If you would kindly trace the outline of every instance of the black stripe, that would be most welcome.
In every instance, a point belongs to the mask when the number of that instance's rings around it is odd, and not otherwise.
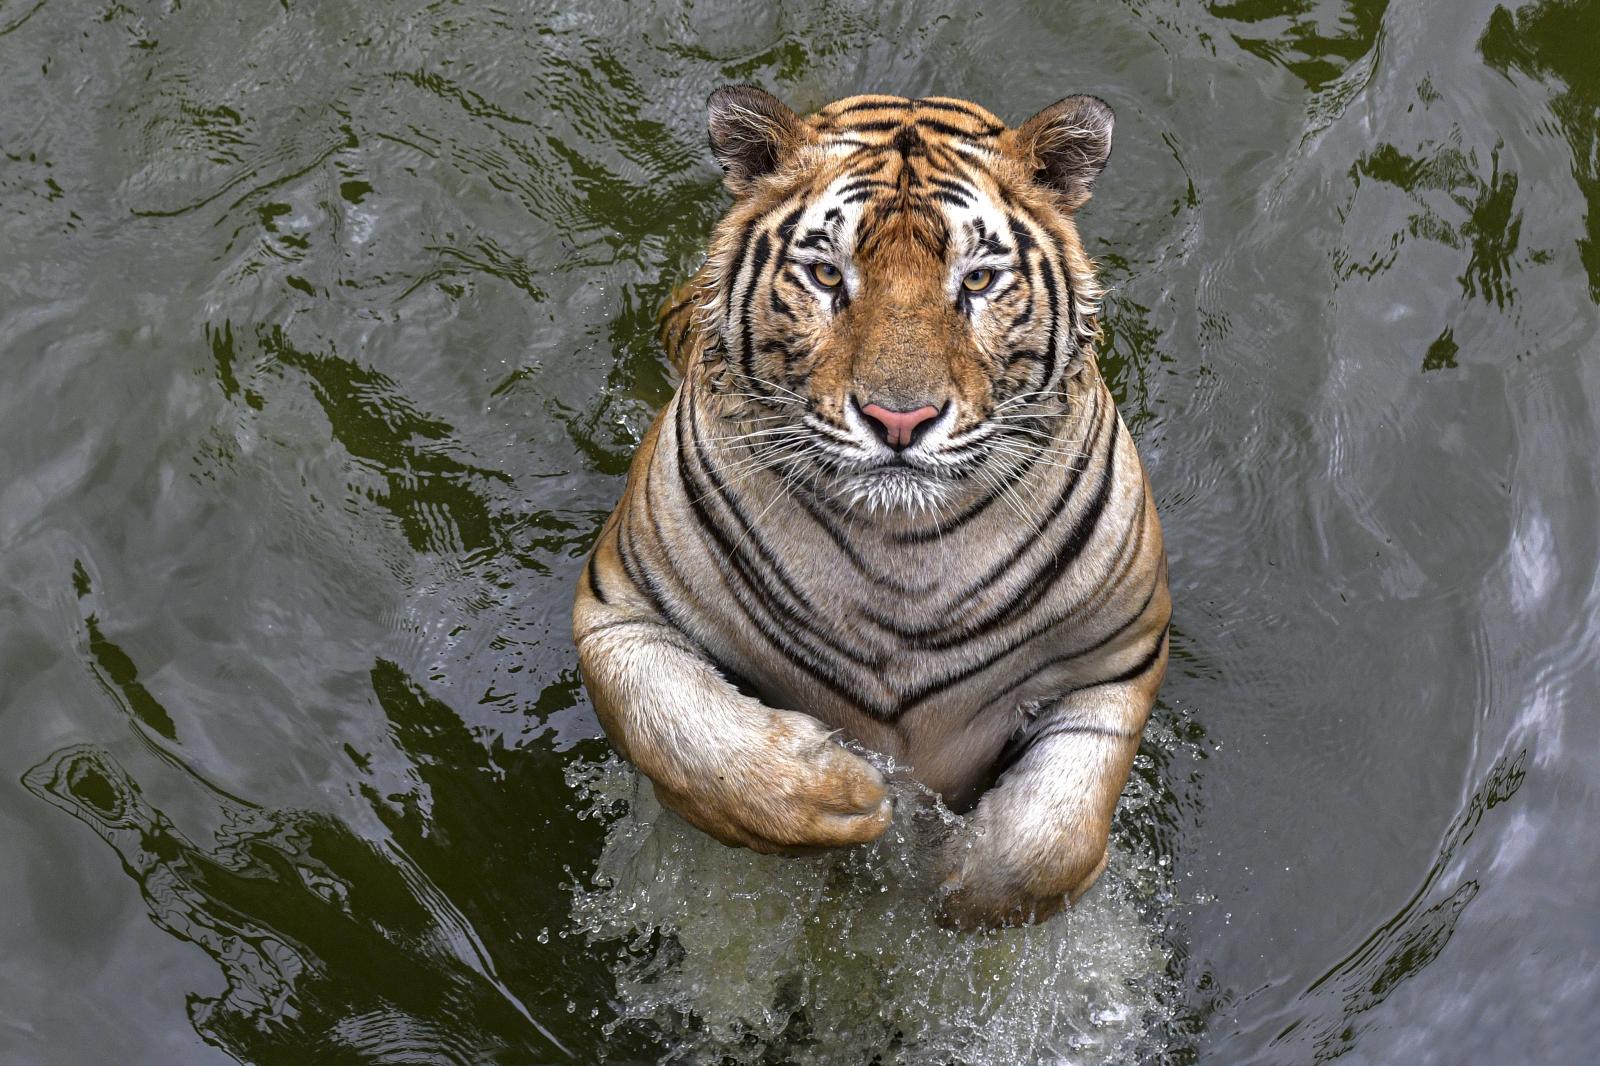
[[[737,597],[749,618],[775,648],[849,700],[865,705],[872,702],[866,694],[854,690],[836,669],[830,669],[816,644],[861,667],[873,664],[838,642],[830,632],[811,623],[818,614],[762,539],[708,461],[707,447],[699,436],[698,420],[686,404],[680,414],[679,443],[680,476],[690,497],[691,509],[700,525],[712,536],[726,561],[732,565],[763,611],[782,628],[790,643],[780,640],[756,618],[742,596]],[[715,494],[742,529],[739,541],[734,541],[706,505],[706,499]],[[749,542],[788,598],[788,603],[764,574],[740,549]],[[702,474],[712,483],[710,492],[700,492],[693,474]],[[803,659],[792,644],[812,645],[798,649],[810,654]],[[681,427],[684,421],[690,427],[687,442]]]
[[[703,646],[707,636],[695,625],[696,613],[691,611],[686,614],[674,606],[674,602],[695,601],[694,591],[676,566],[671,546],[661,528],[659,516],[665,504],[657,498],[654,480],[658,462],[665,462],[669,453],[659,445],[646,469],[641,490],[643,497],[643,511],[648,517],[655,547],[665,567],[666,574],[680,591],[675,601],[657,581],[648,559],[637,559],[637,569],[648,586],[650,598],[657,611],[691,639]],[[630,523],[627,530],[629,542],[618,541],[619,549],[626,547],[631,556],[633,531]],[[674,396],[672,413],[676,415],[683,407],[682,393]],[[637,511],[630,506],[630,514]]]
[[[991,566],[987,572],[971,583],[958,599],[950,605],[950,612],[963,607],[979,594],[990,589],[1020,561],[1024,555],[1039,545],[1039,539],[1021,541],[1005,559]],[[943,631],[948,639],[950,631],[945,628],[951,620],[948,615],[943,621],[918,627],[902,627],[888,620],[872,619],[902,639],[916,640],[921,648],[947,647],[963,642],[966,636],[957,636],[944,645],[928,645],[925,640]],[[1052,530],[1058,517],[1070,508],[1084,469],[1074,467],[1065,478],[1041,525],[1040,540]],[[1060,569],[1060,545],[1057,551],[1021,585],[1022,592],[998,610],[1003,613],[1037,583],[1044,570],[1055,564]],[[1096,393],[1096,403],[1090,437],[1098,437],[1105,412]],[[1103,471],[1094,502],[1104,507],[1104,497],[1109,493],[1109,474]],[[966,635],[968,628],[964,625],[958,632]]]
[[[989,254],[1000,256],[1009,256],[1013,250],[996,237],[980,229],[980,235],[976,242],[977,247],[982,251]]]
[[[902,120],[894,119],[888,119],[848,124],[842,128],[848,132],[885,132],[902,128],[906,125]]]
[[[952,194],[968,198],[972,198],[972,190],[968,185],[950,180],[936,175],[929,175],[926,180],[935,187]]]
[[[1164,625],[1151,649],[1138,663],[1113,676],[1074,686],[1063,692],[1057,699],[1063,699],[1068,696],[1095,688],[1124,683],[1137,679],[1153,668],[1166,649],[1170,633],[1170,623]]]
[[[1008,337],[1029,323],[1032,319],[1034,308],[1034,301],[1031,291],[1027,295],[1026,303],[1022,311],[1009,324],[1007,328]]]
[[[830,423],[818,413],[816,419],[807,421],[807,427],[839,443],[852,446],[857,443],[855,437],[844,429]]]
[[[1069,734],[1097,735],[1111,739],[1126,740],[1135,739],[1140,735],[1092,725],[1071,725],[1067,723],[1058,723],[1053,729],[1019,736],[1006,746],[991,772],[993,779],[997,780],[1009,771],[1042,741],[1051,737]]]
[[[917,530],[894,535],[894,542],[904,544],[922,544],[938,539],[966,525],[987,511],[1003,494],[1003,489],[991,489],[985,495],[956,517],[923,530]],[[1018,483],[1043,456],[1036,455],[1029,458],[1027,465],[1021,469],[1013,480],[1013,484]]]
[[[891,146],[906,159],[916,155],[924,154],[924,141],[916,126],[902,126],[896,133]],[[902,178],[909,176],[913,172],[903,168],[901,172]]]
[[[989,492],[972,506],[954,518],[924,530],[912,531],[895,535],[894,542],[904,544],[920,544],[940,538],[964,526],[982,514],[1004,494],[1004,490],[1008,485]],[[1013,475],[1010,485],[1019,484],[1044,457],[1042,451],[1029,457],[1024,465]],[[1095,408],[1091,415],[1091,438],[1098,435],[1101,417],[1100,398],[1098,394],[1093,394]],[[1074,469],[1071,478],[1065,486],[1063,491],[1069,492],[1082,473],[1082,469]],[[985,587],[980,584],[971,587],[963,599],[970,599],[971,595]],[[1051,520],[1060,512],[1057,507],[1051,511]],[[1065,503],[1058,498],[1058,505]]]
[[[1101,726],[1064,721],[1046,723],[1029,735],[1015,737],[1003,752],[993,772],[993,777],[997,779],[1014,766],[1026,753],[1045,740],[1064,735],[1093,735],[1125,741],[1138,739],[1143,729],[1130,732]],[[1164,626],[1153,648],[1139,663],[1113,677],[1074,687],[1054,698],[1053,703],[1057,706],[1068,696],[1097,687],[1131,681],[1149,671],[1160,658],[1167,645],[1171,626]],[[1045,712],[1041,710],[1039,718],[1043,719]]]
[[[915,125],[947,136],[964,140],[989,139],[997,136],[1006,129],[1002,125],[990,125],[980,130],[967,130],[955,125],[938,120],[919,116],[915,121]]]
[[[774,285],[769,294],[769,306],[774,314],[792,321],[796,319],[791,307],[783,300]]]
[[[1077,327],[1076,294],[1071,273],[1067,268],[1065,252],[1053,238],[1050,230],[1034,214],[1028,206],[1017,201],[1002,187],[1000,193],[1008,208],[1008,223],[1019,248],[1023,251],[1040,244],[1019,220],[1018,215],[1024,216],[1046,239],[1041,246],[1049,250],[1041,254],[1040,259],[1045,268],[1046,287],[1054,298],[1056,294],[1054,276],[1051,271],[1058,267],[1065,290],[1068,311],[1067,322],[1069,336],[1074,339],[1074,355]],[[1053,299],[1050,309],[1050,335],[1053,355],[1058,335],[1059,304]],[[1051,379],[1047,377],[1045,383],[1046,387]]]
[[[943,650],[978,639],[1019,618],[1045,599],[1069,569],[1068,565],[1091,536],[1109,497],[1115,451],[1114,445],[1109,452],[1098,490],[1085,515],[1075,524],[1066,541],[1047,563],[1020,585],[1021,592],[998,610],[953,632],[948,632],[938,639],[915,639],[914,646],[922,650]],[[1061,620],[1053,616],[1025,637],[1007,643],[1005,648],[981,662],[929,682],[919,688],[902,694],[901,713],[987,670]],[[1043,581],[1045,571],[1054,569]]]
[[[1045,368],[1040,388],[1047,388],[1054,379],[1058,360],[1059,328],[1058,316],[1059,310],[1059,294],[1048,257],[1041,254],[1038,258],[1047,298],[1047,338]]]
[[[1145,598],[1138,609],[1123,622],[1104,636],[1083,647],[1075,649],[1067,654],[1048,660],[1036,669],[1010,683],[994,697],[997,701],[1024,687],[1041,674],[1091,654],[1110,644],[1140,621],[1154,599],[1156,591],[1163,586],[1165,580],[1164,565],[1152,582]],[[1029,636],[1028,640],[1034,639],[1035,633]],[[1028,642],[1022,641],[1019,646]]]
[[[762,231],[755,245],[754,259],[750,268],[750,282],[745,288],[740,298],[742,361],[748,377],[754,378],[753,319],[751,308],[755,293],[760,284],[762,273],[771,257],[772,243],[770,236]]]
[[[773,614],[771,601],[762,599],[762,594],[758,589],[752,595],[734,583],[734,575],[725,568],[719,568],[719,575],[730,594],[733,603],[743,614],[750,627],[759,634],[781,655],[805,669],[832,688],[827,672],[815,659],[815,649],[805,647],[804,642],[793,639],[794,634],[783,634],[773,629],[772,622],[781,625],[782,620]],[[719,526],[708,524],[703,514],[696,514],[701,528],[711,535],[723,552],[723,557],[732,560],[725,537]],[[735,565],[745,582],[744,589],[750,589],[748,568]],[[680,438],[680,477],[684,473]],[[652,521],[656,523],[656,516],[652,512]],[[757,606],[761,611],[761,617],[756,612]],[[657,521],[657,534],[661,535]]]
[[[1015,237],[1020,241],[1026,241],[1028,245],[1018,245],[1025,248],[1039,242],[1055,254],[1049,258],[1051,262],[1059,262],[1069,302],[1069,326],[1076,332],[1076,294],[1070,272],[1066,267],[1067,258],[1064,246],[1056,239],[1052,230],[1029,206],[1019,201],[1001,185],[999,193],[1009,212],[1008,219]],[[1042,236],[1043,241],[1037,241],[1017,223],[1017,214],[1024,216]]]
[[[654,611],[684,632],[689,632],[686,622],[666,600],[661,590],[647,570],[636,557],[631,542],[633,532],[631,523],[625,522],[620,525],[617,540],[618,554],[625,574],[636,590],[642,592]]]
[[[987,116],[974,107],[970,107],[951,101],[943,101],[921,98],[912,102],[918,110],[938,110],[949,111],[967,115],[981,121],[987,121]]]
[[[787,215],[779,224],[778,231],[780,242],[778,253],[781,262],[789,262],[789,252],[793,242],[794,232],[808,205],[803,202]],[[777,284],[780,280],[795,283],[781,268],[776,274],[769,298],[771,309],[775,314],[792,322],[796,321],[796,316],[792,309],[779,293]],[[785,372],[789,369],[787,358],[785,364]]]
[[[1096,735],[1105,737],[1125,740],[1137,738],[1139,734],[1098,726],[1063,722],[1053,724],[1035,736],[1037,741],[1056,736],[1078,734]]]
[[[1007,219],[1013,238],[1016,242],[1020,252],[1025,254],[1028,250],[1035,246],[1036,242],[1032,234],[1028,232],[1024,223],[1013,214],[1008,214]]]
[[[1170,629],[1170,624],[1163,627],[1161,634],[1149,653],[1135,665],[1113,677],[1087,685],[1081,686],[1073,691],[1106,685],[1124,683],[1136,679],[1149,671],[1159,659],[1166,646]]]
[[[593,626],[584,631],[582,638],[586,640],[595,634],[627,626],[646,626],[663,627],[669,624],[663,619],[653,619],[641,617],[631,617],[619,619]]]
[[[864,177],[852,181],[835,190],[835,195],[846,196],[864,191],[888,190],[895,188],[891,183],[875,177]]]
[[[1077,336],[1078,315],[1075,290],[1072,277],[1064,255],[1057,263],[1066,292],[1067,310],[1067,329],[1071,350],[1067,356],[1068,360],[1078,353]]]
[[[589,591],[596,600],[603,605],[609,605],[609,601],[602,590],[597,573],[596,560],[593,553],[586,568]]]
[[[1049,566],[1051,573],[1047,582],[1041,586],[1036,581],[1043,573],[1038,571],[1024,587],[1033,586],[1026,594],[1012,601],[1001,615],[985,625],[976,635],[989,631],[1029,610],[1046,596],[1079,556],[1097,529],[1110,498],[1115,479],[1116,453],[1120,435],[1120,422],[1113,411],[1110,418],[1111,430],[1103,467],[1095,494],[1084,514],[1080,516],[1052,556]],[[1074,478],[1074,489],[1081,478]]]
[[[963,156],[948,149],[945,143],[936,141],[928,144],[927,149],[928,160],[941,171],[953,174],[972,187],[976,188],[983,184],[974,170]]]
[[[786,251],[791,240],[795,229],[806,208],[806,204],[802,203],[787,215],[780,223],[778,227],[779,237]]]
[[[755,228],[755,222],[750,222],[739,235],[738,249],[729,273],[722,280],[724,293],[730,297],[738,284],[738,280],[742,273],[745,260],[749,252],[750,238]],[[732,318],[735,308],[735,301],[728,299],[728,310],[723,314],[729,325],[733,325]],[[740,353],[740,362],[748,374],[754,372],[748,363],[749,359],[748,353]]]
[[[795,494],[795,499],[812,519],[829,537],[837,548],[860,574],[877,586],[886,588],[897,594],[906,595],[915,591],[912,587],[896,580],[890,575],[879,573],[862,557],[840,527],[835,523],[827,512],[820,508],[808,492],[800,491]]]
[[[824,116],[831,118],[841,115],[859,111],[883,109],[888,110],[909,110],[912,106],[912,102],[901,98],[882,98],[862,101],[842,107],[831,107],[824,110]]]

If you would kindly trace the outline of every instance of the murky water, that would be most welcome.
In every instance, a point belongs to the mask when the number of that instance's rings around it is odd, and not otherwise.
[[[9,1063],[893,1063],[1585,1063],[1600,1040],[1600,769],[1600,624],[1600,5],[1588,0],[1143,0],[1031,4],[748,4],[190,3],[0,0],[0,931],[0,1062]],[[758,81],[802,108],[865,89],[966,96],[1018,120],[1065,93],[1093,90],[1118,109],[1116,153],[1081,226],[1111,285],[1105,360],[1152,473],[1168,537],[1176,615],[1173,668],[1117,825],[1112,874],[1076,914],[1045,928],[973,941],[926,925],[917,818],[861,852],[788,863],[715,848],[658,812],[607,754],[576,677],[567,619],[572,581],[652,410],[672,389],[651,339],[654,308],[694,260],[725,200],[704,149],[703,96],[728,81]]]

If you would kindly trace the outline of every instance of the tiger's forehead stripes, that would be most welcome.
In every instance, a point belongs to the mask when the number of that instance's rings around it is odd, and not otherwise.
[[[833,242],[860,256],[872,256],[882,248],[895,245],[916,250],[942,263],[953,254],[972,253],[951,239],[953,234],[966,231],[975,216],[990,230],[1004,223],[995,206],[996,191],[984,165],[995,159],[995,141],[1007,129],[997,117],[972,103],[944,98],[911,99],[888,96],[860,96],[833,103],[805,120],[817,154],[834,160],[806,191],[817,203],[850,210],[844,226],[851,240]],[[800,239],[819,243],[815,225],[807,218]]]
[[[999,136],[1007,128],[995,115],[969,102],[940,97],[913,99],[889,96],[857,96],[829,104],[810,118],[809,123],[818,133],[852,135],[871,145],[877,141],[892,141],[895,135],[906,129],[979,143]]]
[[[857,224],[862,213],[864,201],[853,195],[846,195],[852,179],[847,175],[836,178],[822,193],[800,209],[791,233],[784,236],[791,251],[808,250],[829,251],[838,254],[848,253],[852,247]]]
[[[862,96],[835,102],[803,121],[820,151],[845,161],[851,172],[868,181],[886,181],[903,193],[914,191],[959,196],[961,190],[935,184],[935,179],[951,183],[951,176],[973,180],[970,163],[983,164],[994,160],[999,138],[1007,129],[996,116],[972,104],[944,98],[910,99],[886,96]],[[879,190],[868,184],[851,191],[868,195]]]

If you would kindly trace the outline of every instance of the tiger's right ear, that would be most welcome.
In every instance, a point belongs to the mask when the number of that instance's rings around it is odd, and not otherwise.
[[[1024,157],[1035,169],[1035,180],[1056,192],[1066,210],[1075,211],[1089,199],[1094,183],[1110,156],[1114,115],[1109,105],[1095,96],[1075,95],[1058,101],[1037,114],[1016,130],[1015,137]]]
[[[723,170],[727,186],[736,196],[745,193],[756,180],[776,169],[803,141],[804,131],[800,118],[777,98],[753,86],[726,86],[713,91],[708,100],[708,129],[713,154]]]

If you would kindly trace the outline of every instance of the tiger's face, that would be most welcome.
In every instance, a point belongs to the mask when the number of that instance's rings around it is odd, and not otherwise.
[[[1000,486],[1033,461],[1064,461],[1057,430],[1070,405],[1066,383],[1088,360],[1099,293],[1072,221],[1110,151],[1110,109],[1091,97],[1069,97],[1013,131],[984,109],[959,100],[865,96],[841,100],[804,119],[758,89],[721,89],[711,100],[711,142],[737,200],[714,237],[702,320],[713,389],[728,398],[743,444],[794,480],[874,512],[934,511],[971,491]]]

